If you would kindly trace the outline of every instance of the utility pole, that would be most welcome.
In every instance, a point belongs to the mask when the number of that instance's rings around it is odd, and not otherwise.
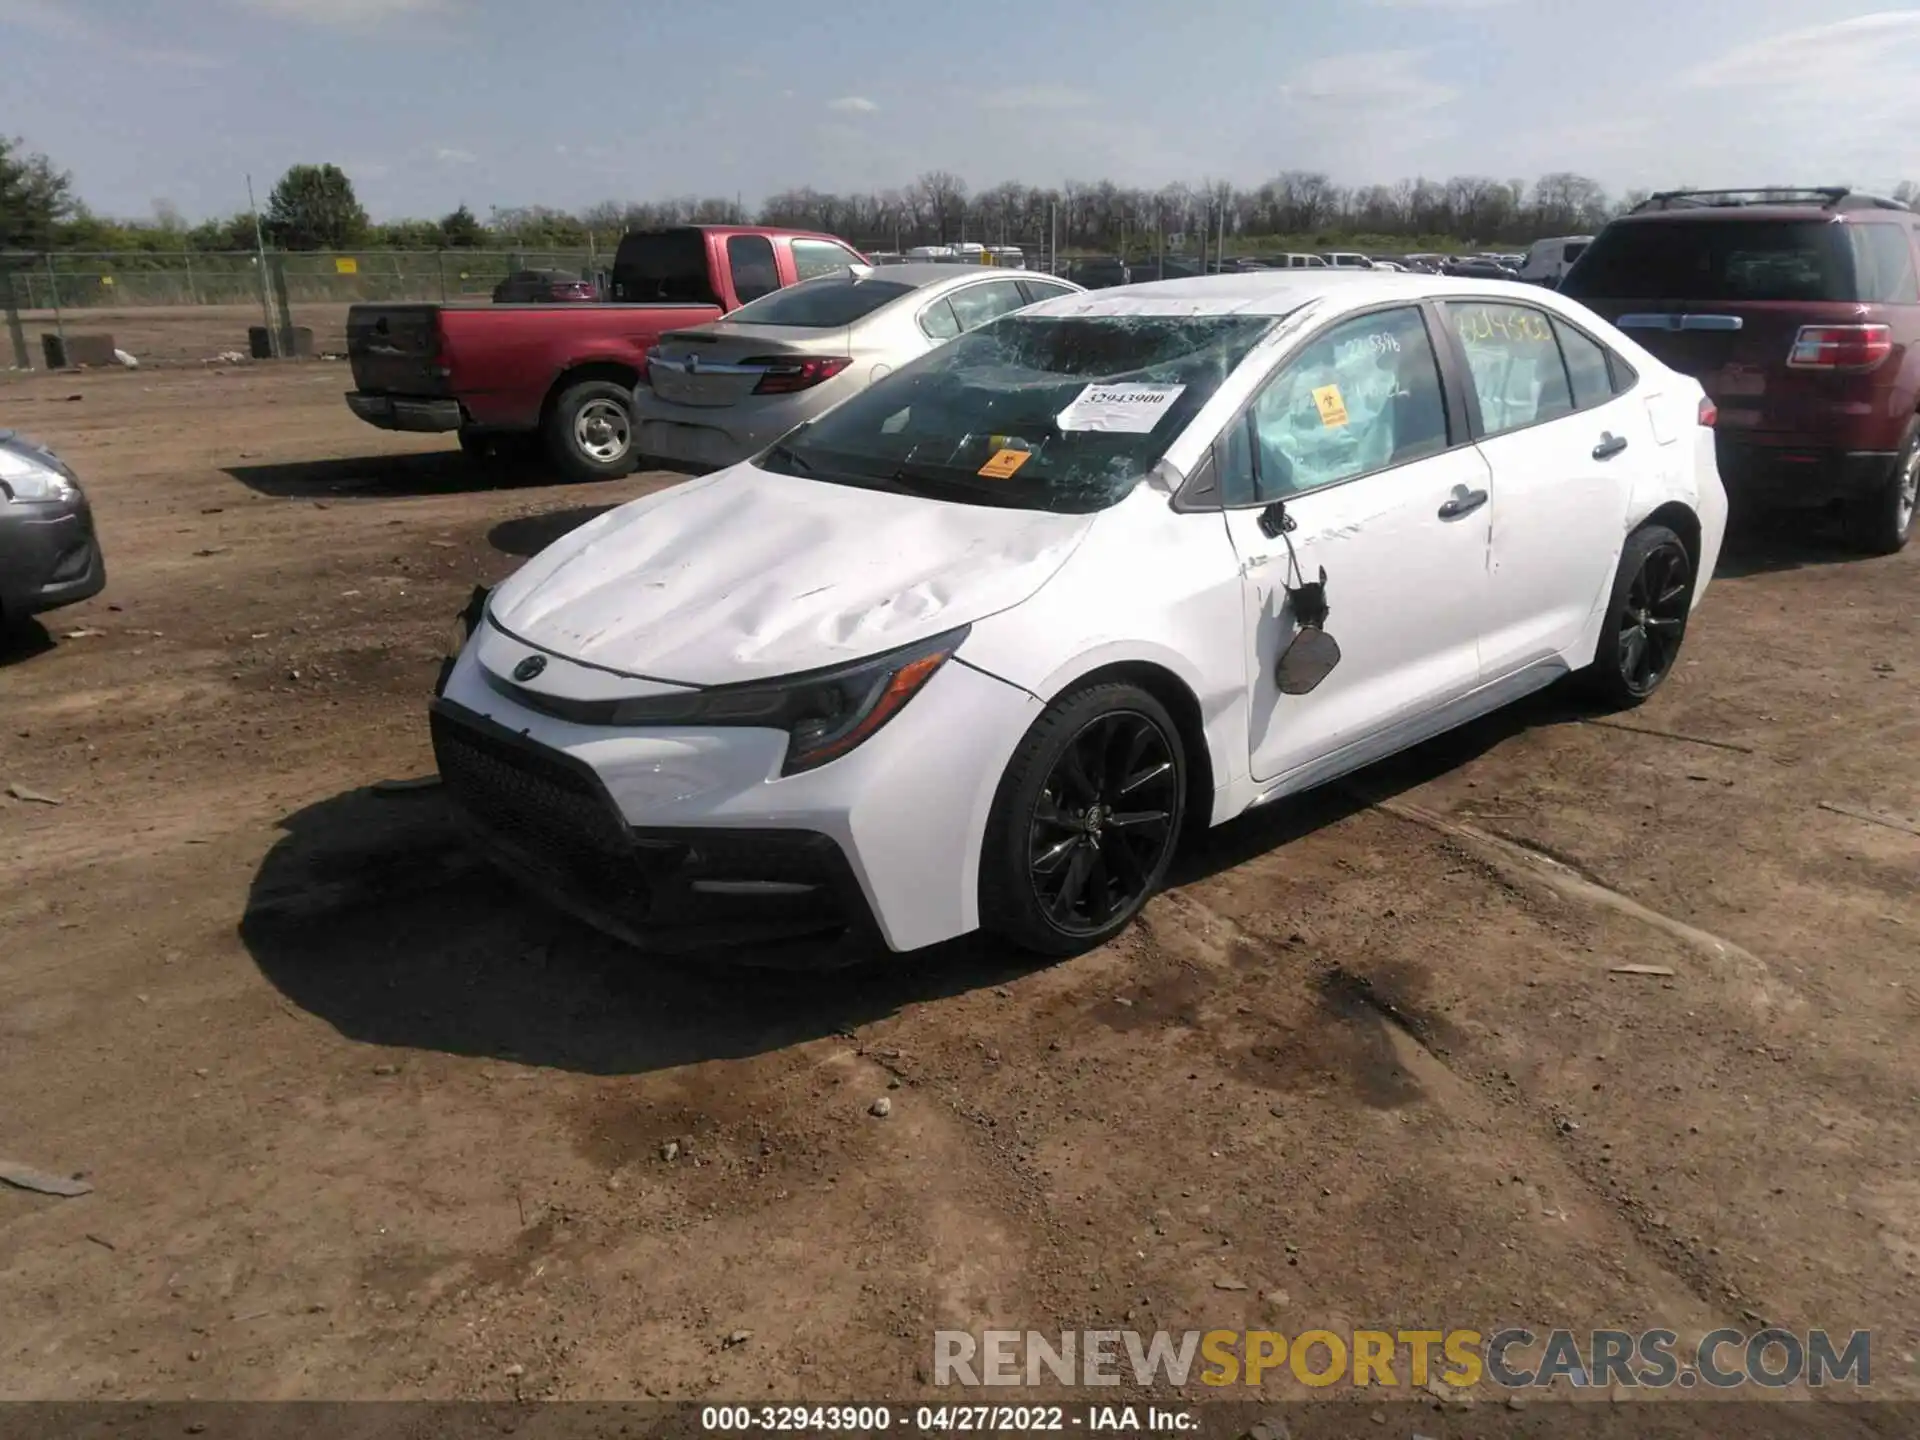
[[[263,323],[269,338],[269,348],[275,358],[279,358],[279,339],[273,316],[264,232],[251,183],[250,172],[246,176],[246,185],[256,236],[256,261],[260,277]]]

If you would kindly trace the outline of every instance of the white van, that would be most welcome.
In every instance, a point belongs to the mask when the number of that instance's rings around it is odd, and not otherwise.
[[[1556,284],[1593,239],[1590,235],[1543,239],[1535,242],[1529,249],[1520,267],[1520,275],[1523,280],[1537,283]]]

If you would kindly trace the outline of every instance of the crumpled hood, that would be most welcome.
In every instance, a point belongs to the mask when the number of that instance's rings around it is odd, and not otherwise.
[[[595,519],[542,552],[496,590],[488,607],[497,624],[523,641],[556,654],[626,674],[695,685],[709,685],[772,677],[857,660],[967,624],[1022,602],[1058,571],[1095,518],[941,502],[771,474],[743,464],[632,502]]]

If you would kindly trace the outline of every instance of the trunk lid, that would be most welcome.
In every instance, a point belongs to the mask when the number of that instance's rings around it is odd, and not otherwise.
[[[848,330],[844,327],[809,329],[786,326],[721,325],[664,333],[650,359],[648,374],[654,394],[662,400],[697,408],[719,408],[733,405],[751,396],[768,368],[766,361],[847,354]]]
[[[356,388],[363,393],[429,397],[445,393],[445,381],[438,372],[439,304],[356,304],[350,308],[347,325],[348,354]]]

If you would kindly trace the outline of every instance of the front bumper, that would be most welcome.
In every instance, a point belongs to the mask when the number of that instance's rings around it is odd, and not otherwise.
[[[873,937],[894,951],[917,949],[976,929],[979,854],[992,797],[1011,752],[1039,709],[1033,696],[952,660],[870,740],[834,762],[791,776],[780,774],[788,739],[783,732],[748,728],[634,729],[576,724],[499,692],[480,666],[504,675],[532,649],[486,626],[456,661],[432,713],[433,736],[445,790],[483,852],[546,899],[639,948],[676,952],[752,946],[754,963],[785,964],[794,942]],[[538,686],[556,697],[602,689],[611,677],[551,655]]]
[[[397,397],[359,392],[347,392],[345,398],[349,409],[360,419],[379,428],[400,431],[436,433],[458,430],[465,421],[459,401],[453,399]]]
[[[1724,484],[1734,501],[1784,508],[1817,507],[1838,500],[1876,492],[1888,483],[1899,455],[1891,451],[1856,451],[1831,448],[1758,444],[1718,437],[1717,458]]]
[[[107,581],[104,560],[87,503],[82,499],[57,503],[0,503],[0,616],[27,616],[82,601],[100,593]]]

